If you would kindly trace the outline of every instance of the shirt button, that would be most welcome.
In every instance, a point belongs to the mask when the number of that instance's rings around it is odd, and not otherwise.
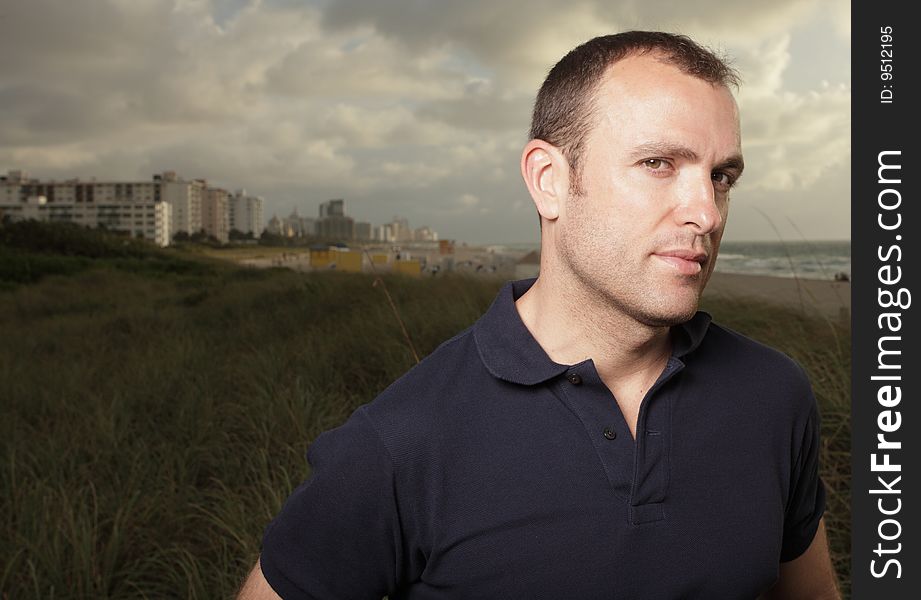
[[[603,434],[605,438],[609,440],[613,440],[615,439],[617,435],[615,430],[611,427],[608,427],[604,429]]]
[[[567,377],[569,382],[574,385],[580,385],[582,382],[582,378],[578,373],[572,372]]]

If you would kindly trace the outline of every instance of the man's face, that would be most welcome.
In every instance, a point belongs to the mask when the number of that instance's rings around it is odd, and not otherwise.
[[[569,194],[562,203],[557,228],[558,257],[571,270],[584,289],[629,316],[650,326],[676,325],[692,317],[714,266],[728,210],[729,187],[742,172],[737,105],[726,87],[710,85],[648,55],[625,58],[612,66],[597,92],[595,123],[587,137],[582,156],[580,194]]]

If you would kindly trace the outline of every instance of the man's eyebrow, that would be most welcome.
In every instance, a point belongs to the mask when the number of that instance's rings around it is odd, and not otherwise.
[[[721,170],[733,170],[737,172],[737,177],[741,175],[745,167],[743,157],[740,155],[734,155],[717,165],[714,169]]]
[[[691,149],[683,145],[666,142],[651,142],[638,145],[631,154],[632,159],[637,160],[650,157],[675,157],[693,161],[698,159],[698,154]]]
[[[638,145],[631,154],[631,160],[637,160],[649,157],[672,157],[681,158],[686,160],[695,161],[699,159],[698,153],[684,145],[666,142],[652,142]],[[744,168],[744,161],[742,155],[738,154],[726,159],[717,165],[714,169],[729,169],[737,171],[740,175]]]

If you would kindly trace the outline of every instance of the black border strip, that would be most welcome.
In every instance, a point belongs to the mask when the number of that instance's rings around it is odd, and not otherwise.
[[[918,403],[921,398],[921,361],[915,349],[921,339],[915,302],[921,302],[920,271],[917,237],[921,236],[921,214],[917,182],[921,177],[916,129],[921,107],[914,79],[920,75],[916,51],[921,24],[909,18],[907,1],[852,2],[852,420],[852,597],[861,600],[921,598],[921,564],[919,558],[918,498],[909,491],[918,488],[921,430]]]

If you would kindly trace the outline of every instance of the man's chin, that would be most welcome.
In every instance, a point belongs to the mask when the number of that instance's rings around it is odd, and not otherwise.
[[[690,320],[697,312],[699,303],[697,297],[692,301],[657,306],[636,316],[639,321],[651,327],[670,327],[684,323]]]
[[[695,315],[697,310],[686,313],[669,315],[651,316],[646,319],[641,319],[641,322],[650,327],[673,327],[687,322]]]

